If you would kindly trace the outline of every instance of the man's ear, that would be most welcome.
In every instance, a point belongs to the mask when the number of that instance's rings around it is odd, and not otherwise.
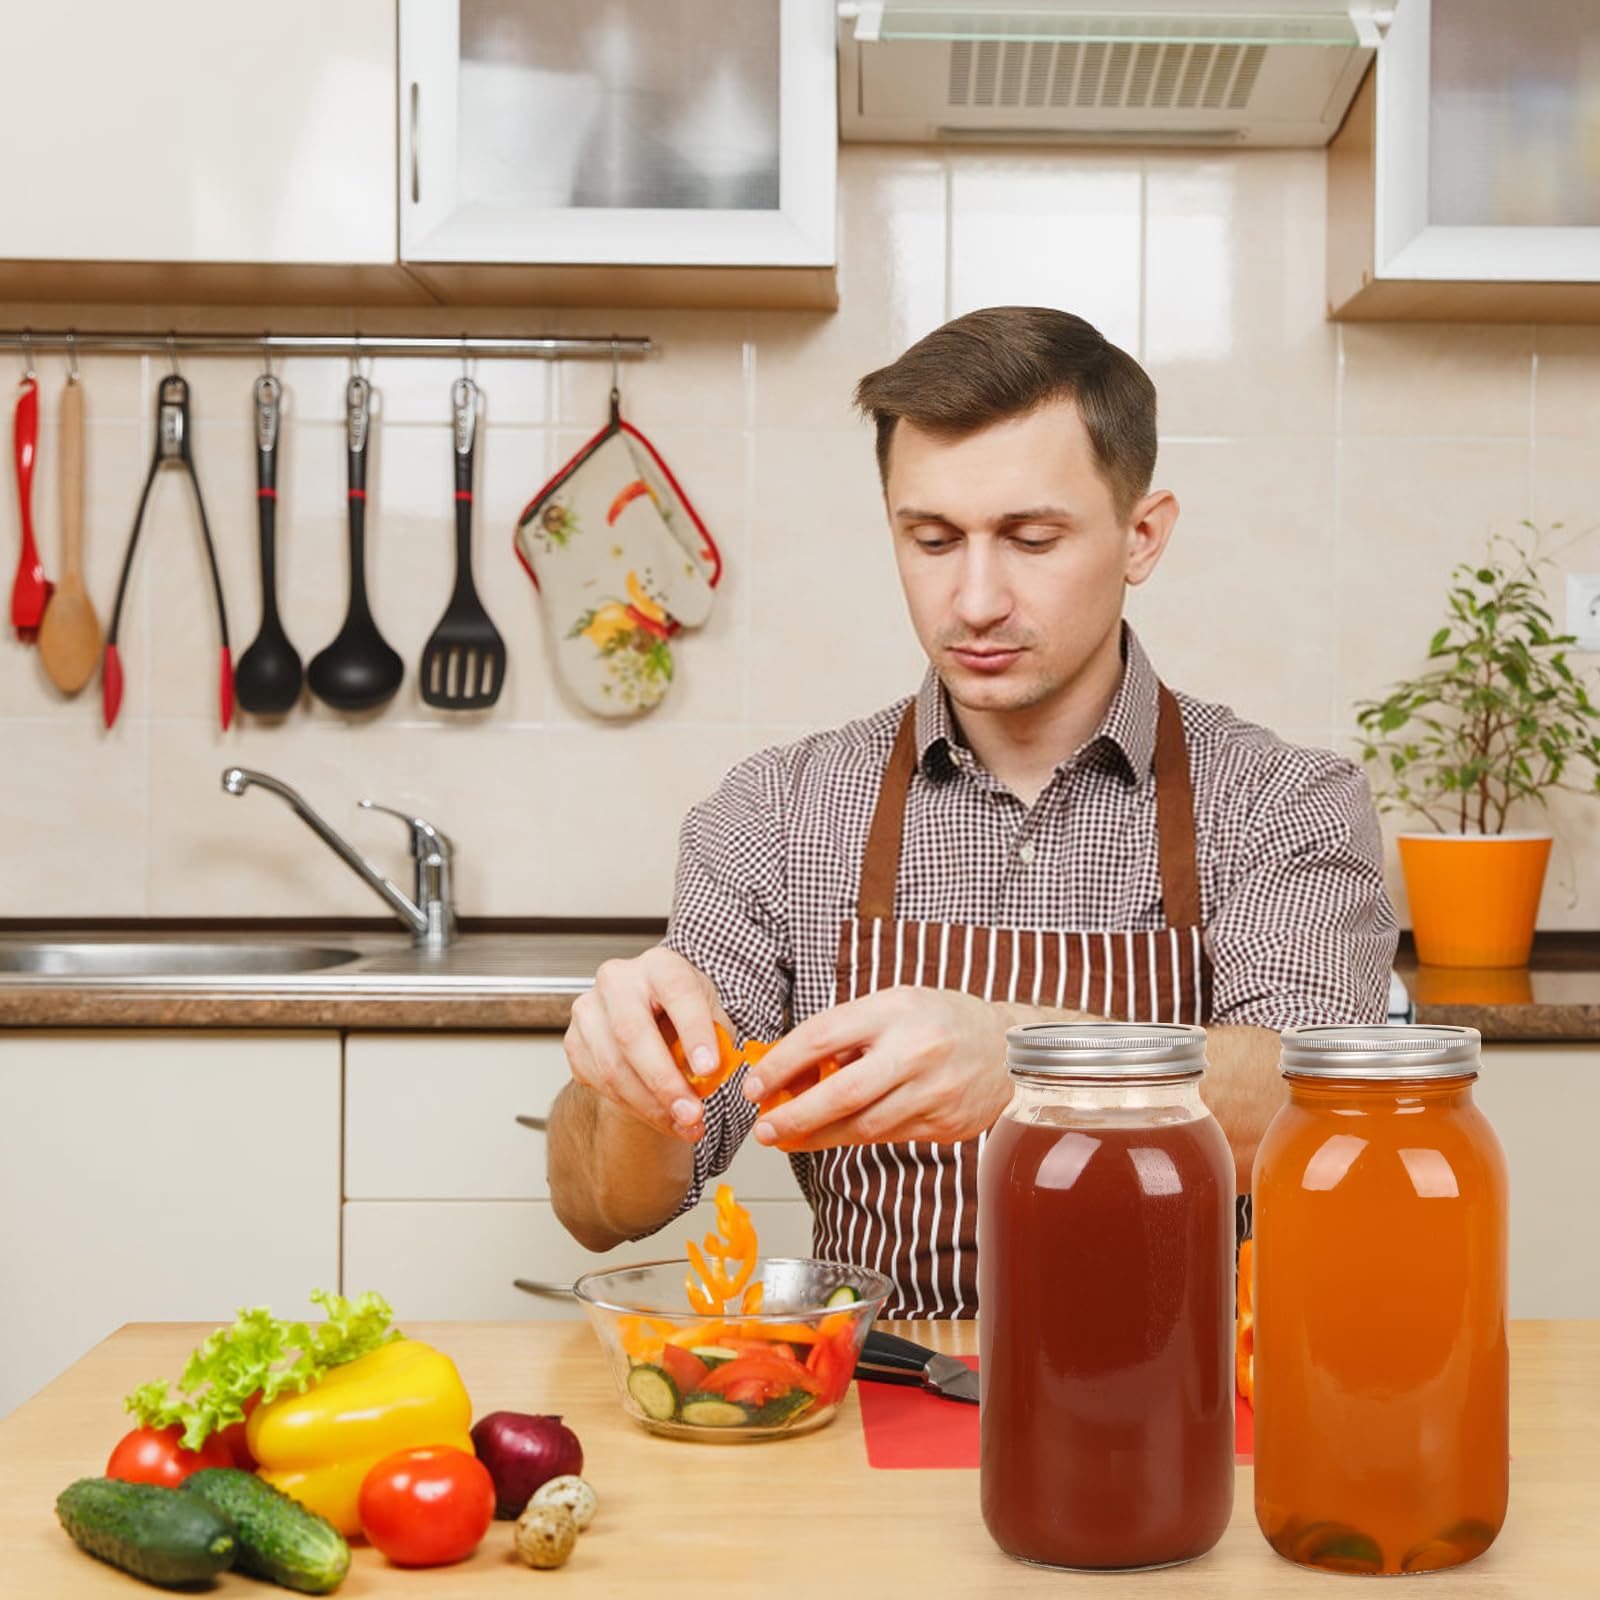
[[[1142,584],[1156,568],[1173,533],[1179,512],[1178,501],[1170,491],[1158,490],[1143,497],[1133,508],[1129,525],[1125,582],[1130,585]]]

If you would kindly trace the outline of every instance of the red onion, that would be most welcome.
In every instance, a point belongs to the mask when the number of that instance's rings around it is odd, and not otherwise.
[[[583,1451],[577,1436],[556,1416],[497,1411],[482,1418],[470,1431],[476,1454],[490,1473],[496,1491],[496,1518],[515,1519],[522,1513],[534,1493],[549,1480],[566,1475],[582,1475]]]

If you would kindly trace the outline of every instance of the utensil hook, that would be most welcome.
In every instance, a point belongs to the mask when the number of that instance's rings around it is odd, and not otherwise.
[[[23,377],[24,381],[31,380],[36,377],[33,359],[32,340],[31,329],[24,328],[21,336],[24,370]]]
[[[611,340],[611,370],[610,405],[611,419],[614,425],[620,418],[620,373],[618,340],[614,335]]]
[[[261,338],[261,345],[264,369],[263,375],[268,378],[272,378],[272,352],[270,338],[270,332],[264,332]]]
[[[68,381],[73,384],[78,383],[80,379],[76,347],[76,336],[74,330],[68,328],[65,339],[68,362]]]
[[[169,330],[166,339],[172,376],[179,376],[180,372],[177,353],[177,347],[175,331]]]

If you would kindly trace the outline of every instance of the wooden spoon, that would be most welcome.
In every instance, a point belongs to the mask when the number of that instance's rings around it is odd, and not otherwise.
[[[44,611],[37,644],[45,671],[54,685],[65,694],[77,694],[95,673],[101,655],[102,637],[100,624],[85,589],[82,576],[84,420],[82,385],[77,376],[70,376],[62,396],[60,412],[61,500],[63,567],[61,578]]]

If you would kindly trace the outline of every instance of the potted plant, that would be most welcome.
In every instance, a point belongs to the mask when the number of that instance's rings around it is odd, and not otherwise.
[[[1539,530],[1524,521],[1527,537],[1492,536],[1483,564],[1455,567],[1448,595],[1449,620],[1428,643],[1428,671],[1355,708],[1380,810],[1412,811],[1434,831],[1402,833],[1398,840],[1420,963],[1462,967],[1523,967],[1528,959],[1551,842],[1548,831],[1508,831],[1508,819],[1528,803],[1544,806],[1554,788],[1600,792],[1600,712],[1566,658],[1575,637],[1557,632],[1545,604],[1540,572],[1553,564],[1541,553]],[[1585,770],[1589,783],[1576,784],[1569,777]]]

